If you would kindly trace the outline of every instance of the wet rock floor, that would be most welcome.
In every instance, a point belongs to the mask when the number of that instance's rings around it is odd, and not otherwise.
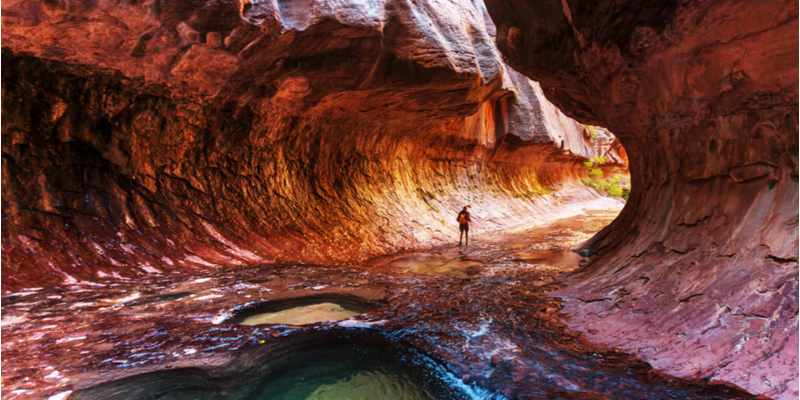
[[[32,288],[2,295],[2,398],[66,398],[70,392],[103,382],[146,372],[192,366],[207,367],[226,365],[242,351],[278,338],[327,329],[368,328],[386,332],[437,359],[468,385],[488,390],[498,398],[565,399],[708,399],[753,398],[734,388],[675,379],[657,374],[646,364],[614,349],[602,349],[585,342],[579,334],[567,331],[559,320],[560,302],[546,293],[559,288],[558,276],[578,267],[581,257],[569,250],[593,235],[616,216],[616,212],[592,212],[529,231],[476,237],[466,246],[446,246],[423,253],[397,254],[350,266],[268,265],[221,269],[205,275],[150,275],[136,279],[112,278],[49,289]],[[349,319],[302,325],[242,325],[218,323],[243,304],[326,293],[354,295],[381,304],[380,308]]]

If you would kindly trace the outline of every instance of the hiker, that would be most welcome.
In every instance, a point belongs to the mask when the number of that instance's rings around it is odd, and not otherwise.
[[[467,210],[468,206],[465,206],[462,211],[458,214],[457,219],[459,226],[460,231],[459,246],[461,245],[462,238],[465,238],[465,245],[468,245],[468,238],[469,224],[471,220],[469,212]]]

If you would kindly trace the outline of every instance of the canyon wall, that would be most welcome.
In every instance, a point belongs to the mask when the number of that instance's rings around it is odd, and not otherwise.
[[[569,204],[596,200],[597,194],[579,184],[580,163],[597,152],[581,134],[581,126],[547,102],[537,84],[504,66],[492,40],[482,4],[425,2],[414,5],[401,1],[334,3],[310,1],[206,2],[169,1],[97,2],[6,1],[2,3],[3,25],[3,195],[2,280],[4,289],[85,281],[109,275],[129,276],[264,263],[347,263],[390,252],[453,242],[458,235],[454,215],[466,204],[472,205],[473,234],[515,227],[579,211]]]
[[[587,334],[592,341],[637,354],[659,370],[675,375],[737,385],[765,397],[789,399],[798,397],[798,3],[783,1],[621,1],[535,0],[511,2],[487,0],[487,7],[497,26],[497,46],[515,69],[540,82],[548,99],[580,122],[607,127],[617,135],[629,154],[633,188],[629,203],[618,218],[585,247],[596,254],[592,262],[566,281],[572,285],[555,294],[564,299],[568,325]]]

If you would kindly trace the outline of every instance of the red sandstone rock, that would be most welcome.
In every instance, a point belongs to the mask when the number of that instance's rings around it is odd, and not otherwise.
[[[490,0],[486,4],[497,26],[498,46],[511,66],[541,83],[547,97],[568,114],[581,122],[608,127],[617,135],[630,156],[633,191],[623,214],[586,247],[600,255],[570,281],[573,285],[554,294],[563,297],[571,326],[588,334],[593,341],[635,353],[665,373],[731,383],[767,397],[786,399],[798,397],[798,307],[798,3],[773,1],[646,2],[504,1]]]
[[[567,210],[561,202],[593,200],[597,196],[576,181],[579,164],[593,153],[575,124],[544,100],[537,84],[509,70],[507,80],[482,9],[471,2],[426,3],[309,3],[308,9],[292,2],[210,3],[194,6],[175,0],[155,4],[98,2],[76,6],[59,3],[3,2],[3,279],[4,289],[93,279],[114,274],[125,276],[271,262],[335,263],[362,260],[377,254],[449,242],[457,236],[452,216],[465,204],[473,204],[474,234],[540,221]]]
[[[649,366],[626,354],[589,345],[559,322],[560,302],[547,296],[549,291],[562,286],[553,282],[559,270],[545,266],[520,268],[520,262],[510,260],[515,254],[537,252],[543,242],[575,244],[612,219],[614,212],[565,220],[543,228],[493,238],[456,249],[453,244],[419,256],[451,253],[485,261],[476,276],[462,266],[452,270],[408,268],[407,255],[393,255],[356,267],[284,266],[228,267],[193,275],[187,273],[137,277],[132,279],[105,277],[94,283],[25,290],[2,295],[3,398],[45,399],[71,391],[79,399],[81,389],[127,377],[137,379],[123,387],[127,394],[162,392],[183,393],[187,380],[163,382],[157,390],[142,387],[169,370],[208,371],[215,381],[230,385],[229,397],[265,379],[264,370],[271,362],[254,362],[251,350],[268,351],[267,357],[274,360],[282,349],[301,350],[325,332],[361,341],[360,332],[386,333],[434,357],[479,393],[502,392],[510,398],[647,399],[753,399],[739,390],[657,376]],[[273,304],[312,295],[317,300],[356,296],[385,305],[349,320],[300,326],[274,325],[245,326],[225,323],[230,316],[266,301]],[[201,387],[206,398],[225,390],[213,383]],[[526,282],[550,282],[534,288]],[[89,397],[106,400],[111,395]],[[294,305],[308,305],[307,298]]]

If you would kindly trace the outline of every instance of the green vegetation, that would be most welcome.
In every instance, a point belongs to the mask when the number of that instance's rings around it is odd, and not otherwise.
[[[416,192],[419,199],[424,202],[429,210],[435,212],[440,212],[439,208],[434,207],[428,203],[428,199],[436,199],[436,195],[432,192],[422,188],[416,188]]]
[[[434,192],[421,188],[417,188],[416,191],[418,196],[422,201],[426,201],[426,199],[436,199],[436,195]]]
[[[602,165],[606,163],[607,159],[606,157],[601,157],[596,155],[582,164],[587,169],[591,169],[597,166],[598,166]]]
[[[541,187],[533,190],[533,193],[537,195],[542,196],[551,194],[552,193],[548,190],[542,187]]]
[[[534,196],[542,196],[552,194],[549,190],[543,187],[538,186],[529,191],[514,193],[512,197],[519,198],[526,198],[532,200]]]
[[[592,141],[594,141],[597,135],[597,128],[593,127],[595,126],[587,125],[588,130],[590,131],[591,135],[589,140]]]
[[[630,177],[626,175],[616,175],[611,178],[603,178],[603,171],[598,167],[606,163],[606,157],[593,156],[590,160],[584,162],[583,167],[586,169],[588,177],[580,179],[584,184],[594,189],[603,196],[612,197],[621,197],[627,201],[629,197],[630,187]],[[614,172],[619,171],[615,167]]]

